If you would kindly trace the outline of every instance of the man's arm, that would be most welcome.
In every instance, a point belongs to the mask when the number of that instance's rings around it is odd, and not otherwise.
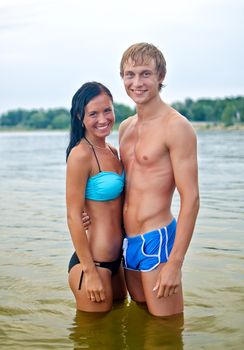
[[[188,248],[191,240],[195,224],[199,208],[198,170],[197,161],[197,144],[195,132],[189,122],[184,117],[178,116],[169,122],[167,134],[167,142],[175,180],[176,187],[180,196],[180,210],[177,222],[177,227],[175,241],[168,261],[160,272],[159,277],[155,286],[154,290],[157,290],[157,297],[166,297],[176,292],[181,282],[181,268]]]

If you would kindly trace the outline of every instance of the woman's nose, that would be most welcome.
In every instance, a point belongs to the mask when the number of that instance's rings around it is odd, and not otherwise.
[[[97,119],[100,124],[101,122],[101,124],[106,122],[106,115],[105,117],[104,112],[103,114],[102,112],[98,114],[98,118]]]

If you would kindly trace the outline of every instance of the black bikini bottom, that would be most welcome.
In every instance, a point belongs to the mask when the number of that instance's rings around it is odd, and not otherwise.
[[[121,262],[121,254],[118,259],[114,261],[110,262],[102,262],[94,261],[94,263],[97,267],[109,269],[112,273],[113,276],[118,270],[120,266]],[[74,252],[70,260],[68,268],[68,272],[70,272],[71,268],[77,264],[81,263],[80,262],[76,252]],[[83,272],[82,270],[81,274],[79,286],[79,290],[80,289],[83,276]]]

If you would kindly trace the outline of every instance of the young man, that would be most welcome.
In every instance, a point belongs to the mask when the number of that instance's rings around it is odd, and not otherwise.
[[[123,246],[124,250],[124,263],[127,286],[132,299],[138,302],[146,302],[149,312],[156,316],[165,316],[183,313],[183,296],[181,280],[181,269],[193,232],[199,208],[199,200],[196,135],[192,127],[185,117],[162,101],[160,93],[166,72],[166,63],[162,53],[153,45],[146,43],[139,43],[129,47],[124,53],[121,61],[120,72],[127,94],[136,103],[136,114],[122,122],[119,129],[120,153],[126,175],[126,187],[125,200],[123,212],[126,235]],[[171,211],[172,196],[177,187],[180,197],[180,209],[177,221],[177,226]]]

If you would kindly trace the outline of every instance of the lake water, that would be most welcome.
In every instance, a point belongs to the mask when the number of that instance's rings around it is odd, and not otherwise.
[[[244,276],[243,272],[244,210],[244,131],[198,131],[199,176],[201,197],[201,207],[194,235],[183,268],[183,278],[185,305],[184,322],[177,317],[170,319],[158,319],[149,315],[145,308],[138,306],[130,300],[116,304],[110,313],[103,315],[96,315],[76,312],[74,300],[67,282],[67,265],[73,249],[65,218],[65,151],[69,135],[65,132],[22,132],[0,133],[0,237],[1,243],[0,266],[0,348],[13,350],[20,349],[62,349],[151,350],[244,349]],[[177,217],[179,199],[177,194],[174,199],[174,212]],[[117,146],[117,132],[110,135],[110,142]]]

